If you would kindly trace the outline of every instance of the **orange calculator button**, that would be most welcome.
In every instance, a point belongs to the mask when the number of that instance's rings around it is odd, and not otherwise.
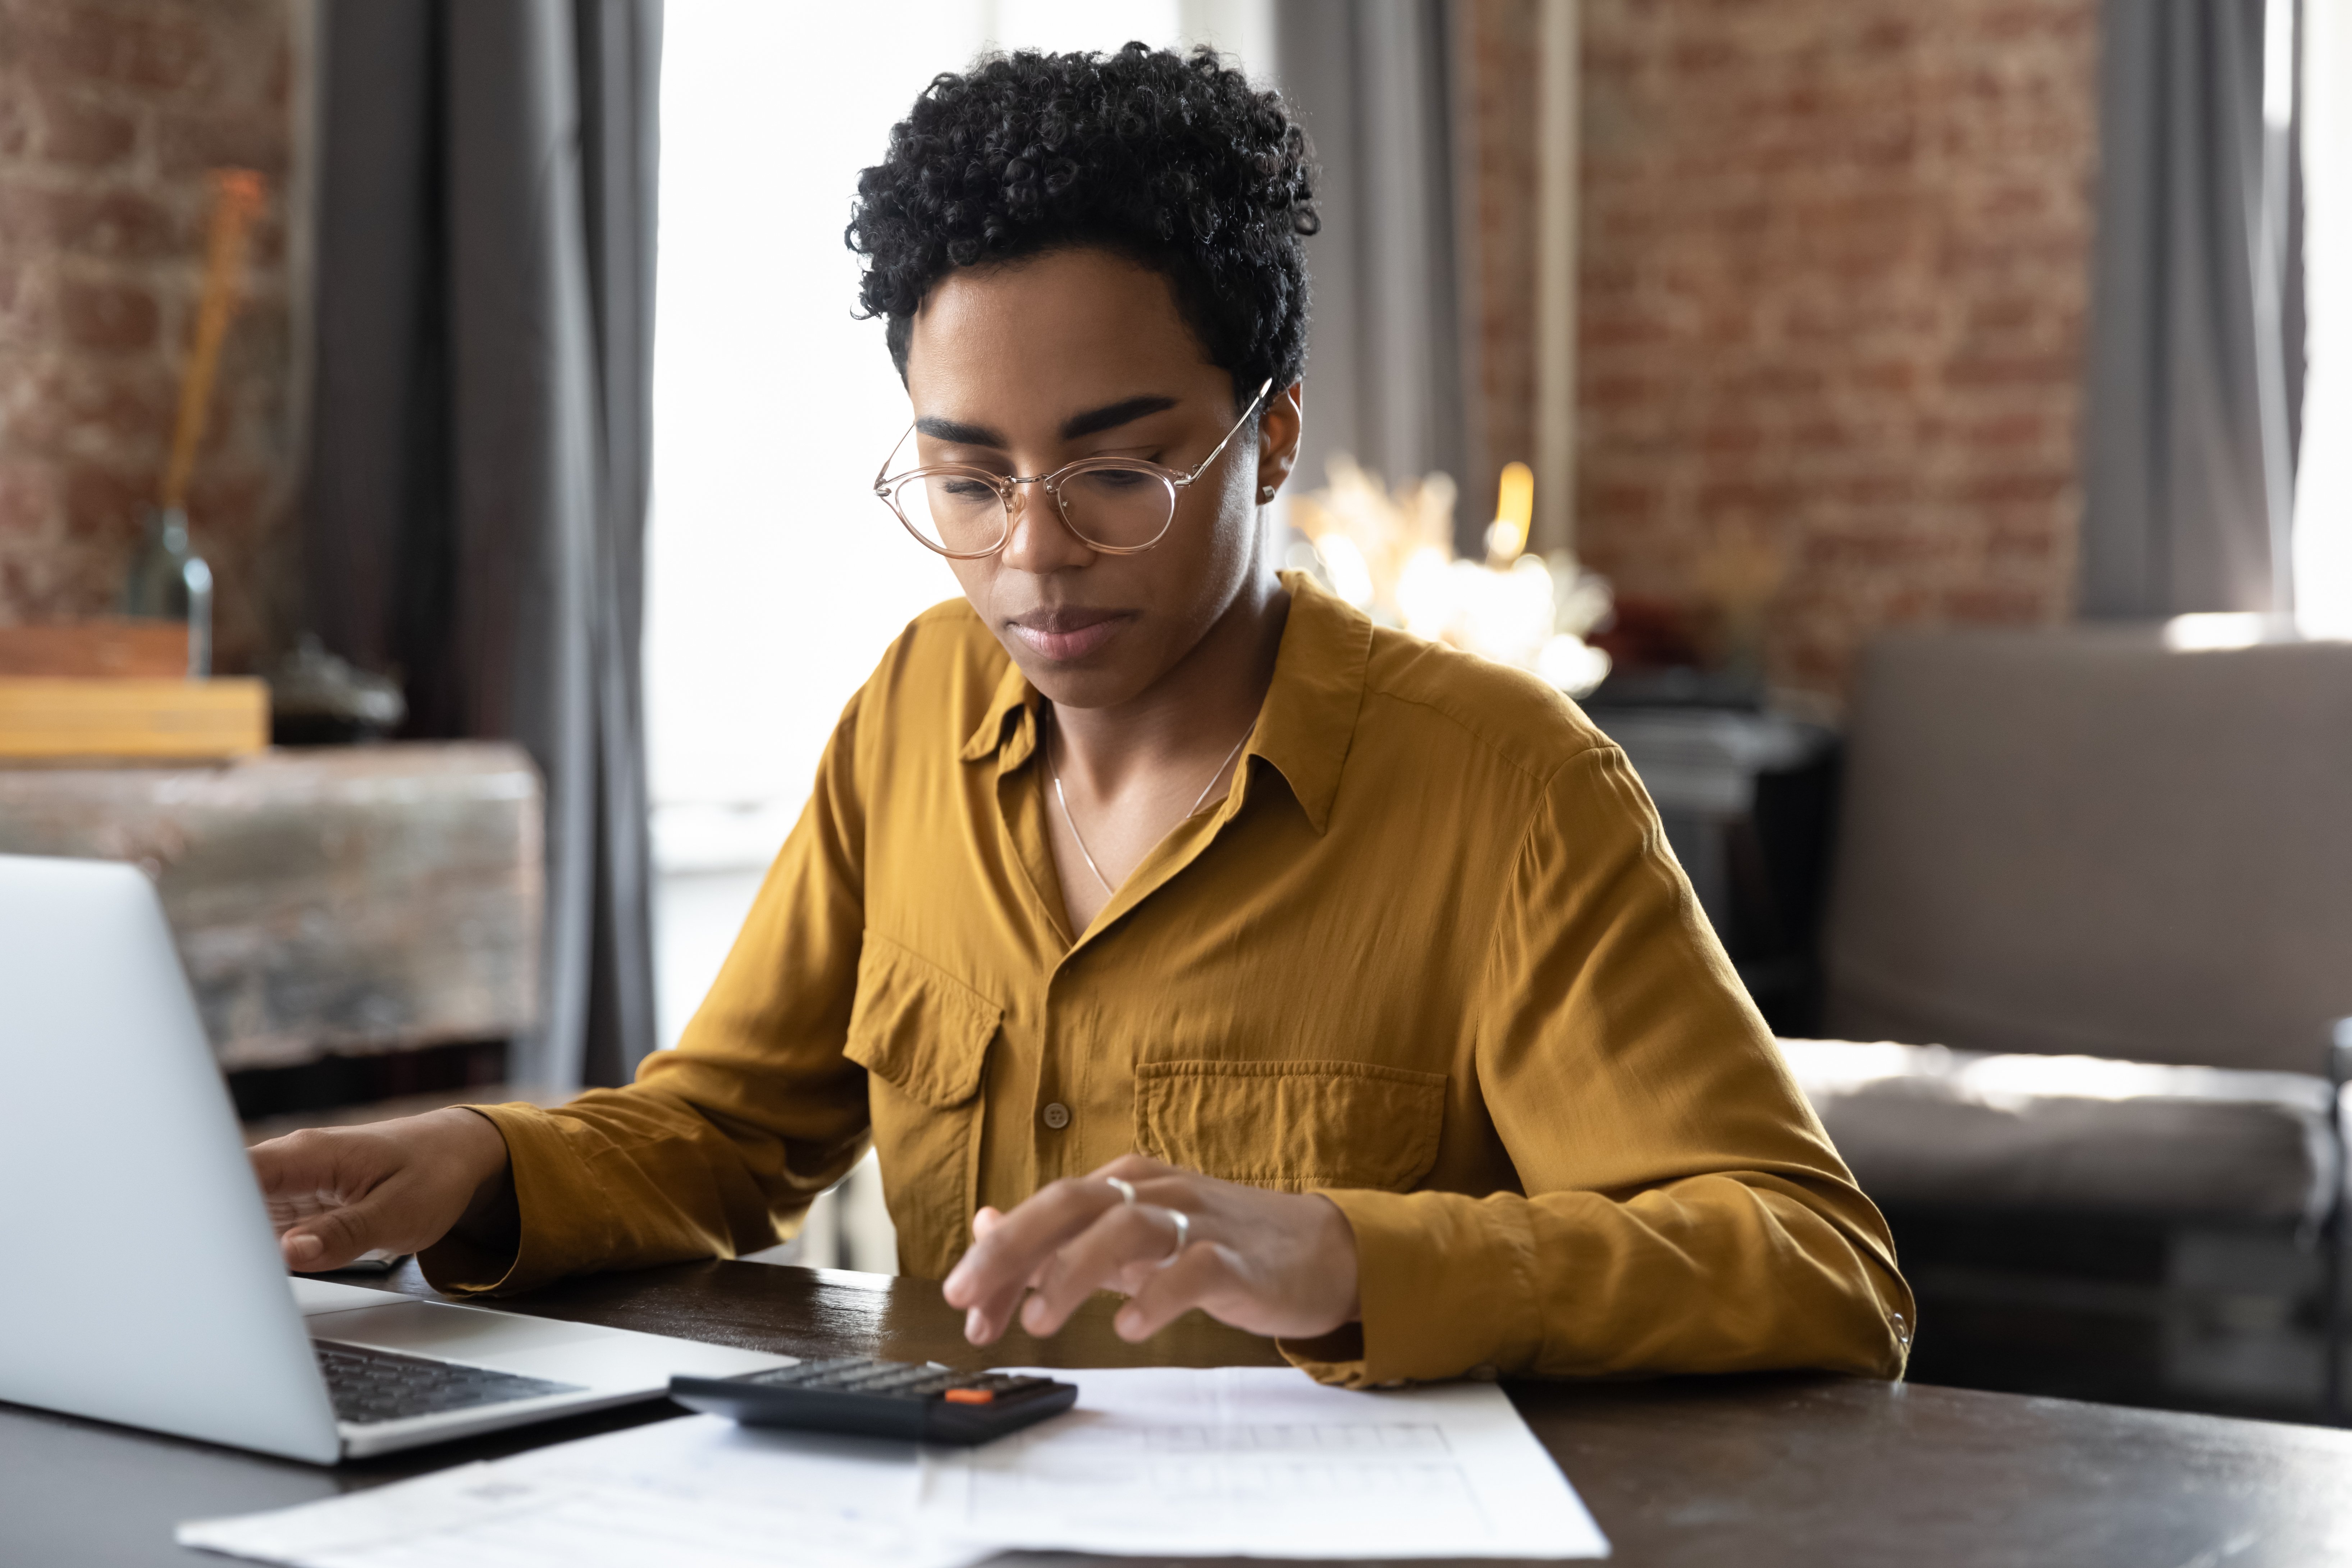
[[[941,1397],[947,1402],[970,1405],[982,1405],[992,1403],[995,1396],[992,1391],[985,1389],[959,1387],[945,1390]]]

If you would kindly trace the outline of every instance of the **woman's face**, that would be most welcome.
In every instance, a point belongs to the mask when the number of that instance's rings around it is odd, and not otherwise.
[[[1160,275],[1103,250],[1055,251],[1009,266],[956,270],[935,286],[911,325],[907,370],[920,464],[966,464],[1004,474],[1045,475],[1084,457],[1129,457],[1188,472],[1214,448],[1239,415],[1232,375],[1207,361]],[[1156,546],[1137,555],[1097,552],[1064,525],[1041,485],[1020,488],[1005,547],[993,557],[951,562],[966,596],[1035,688],[1057,704],[1080,709],[1116,707],[1149,692],[1265,573],[1257,489],[1286,476],[1299,431],[1295,401],[1279,387],[1270,393],[1263,448],[1254,418],[1194,483],[1180,490],[1172,524]]]

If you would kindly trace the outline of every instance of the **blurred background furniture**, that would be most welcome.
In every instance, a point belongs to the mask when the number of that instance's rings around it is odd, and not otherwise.
[[[1790,1042],[1790,1062],[1865,1188],[1887,1208],[1922,1313],[1913,1373],[1922,1380],[2307,1416],[2321,1405],[2336,1314],[2332,1247],[2346,1185],[2328,1035],[2352,1000],[2352,642],[2291,641],[2183,649],[2155,626],[1890,635],[1867,651],[1855,686],[1826,950],[1828,1042]]]
[[[327,1109],[394,1097],[498,1098],[519,1062],[509,1053],[540,1022],[544,828],[540,775],[517,745],[456,742],[274,752],[217,766],[0,770],[0,852],[103,858],[138,863],[156,880],[213,1045],[247,1119],[317,1119]]]
[[[1777,1034],[1811,1034],[1820,1028],[1821,986],[1819,940],[1836,803],[1840,747],[1836,731],[1790,716],[1734,706],[1611,705],[1606,684],[1586,705],[1593,720],[1625,751],[1657,806],[1667,838],[1749,993]]]

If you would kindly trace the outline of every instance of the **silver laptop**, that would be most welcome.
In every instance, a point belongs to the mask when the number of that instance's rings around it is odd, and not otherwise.
[[[789,1364],[793,1358],[415,1299],[288,1273],[153,889],[136,868],[111,863],[0,856],[0,1399],[324,1464],[656,1396],[674,1373],[722,1377]]]

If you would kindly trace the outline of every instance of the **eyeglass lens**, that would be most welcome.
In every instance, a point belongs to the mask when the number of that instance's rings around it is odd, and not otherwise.
[[[1032,504],[1058,505],[1064,521],[1082,540],[1113,549],[1137,549],[1156,542],[1171,525],[1176,491],[1166,477],[1146,468],[1107,462],[1064,475],[1051,498],[1036,491]],[[1011,525],[1003,497],[995,486],[975,476],[933,471],[910,475],[898,485],[892,497],[900,514],[920,537],[935,547],[958,555],[987,553],[1003,542]]]

